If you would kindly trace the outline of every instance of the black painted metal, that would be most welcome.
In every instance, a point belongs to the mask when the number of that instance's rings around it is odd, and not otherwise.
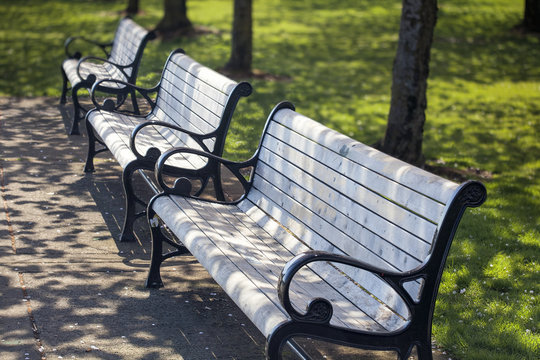
[[[80,74],[80,68],[82,63],[90,61],[97,61],[110,64],[122,72],[127,79],[127,83],[134,84],[136,83],[140,62],[145,48],[148,41],[154,39],[157,35],[152,31],[148,31],[146,35],[139,44],[136,53],[135,59],[129,64],[122,65],[110,61],[110,54],[108,50],[119,39],[115,39],[110,43],[101,43],[82,37],[69,37],[65,42],[64,46],[67,59],[78,59],[77,72],[81,81],[69,88],[68,85],[68,79],[62,65],[61,68],[63,83],[60,103],[65,105],[67,92],[71,90],[72,99],[74,106],[74,114],[70,131],[70,135],[80,134],[79,127],[79,123],[83,116],[89,109],[84,108],[80,103],[78,97],[78,91],[81,89],[91,89],[94,85],[94,91],[101,91],[119,96],[118,106],[122,104],[129,94],[131,97],[134,110],[138,114],[138,107],[135,94],[125,87],[120,89],[105,86],[102,84],[95,86],[96,76],[91,74],[85,78]],[[102,58],[94,56],[90,56],[82,57],[81,52],[71,52],[70,47],[76,40],[93,44],[99,47],[104,53],[107,58]],[[126,16],[120,23],[126,19],[131,19]],[[126,72],[129,68],[130,73]]]
[[[113,46],[113,42],[105,43],[97,42],[97,41],[80,36],[72,36],[67,38],[64,44],[64,48],[65,52],[67,58],[80,59],[82,56],[81,52],[71,52],[69,48],[74,41],[88,43],[94,45],[98,47],[103,51],[105,56],[108,57],[110,56],[109,49]]]
[[[119,101],[115,101],[111,99],[105,99],[104,104],[99,104],[96,98],[96,93],[105,89],[112,88],[104,84],[111,83],[118,84],[123,86],[123,90],[119,92],[110,91],[111,94],[115,94],[119,96],[128,94],[135,99],[137,94],[141,95],[153,111],[156,105],[155,101],[152,99],[151,94],[157,93],[159,90],[159,85],[152,88],[145,88],[139,87],[131,83],[125,81],[114,79],[105,79],[97,82],[91,88],[91,100],[96,109],[110,111],[120,111],[120,106],[122,105]],[[137,109],[136,114],[139,113],[137,104]]]
[[[240,170],[253,168],[257,158],[252,158],[244,162],[235,162],[224,159],[216,155],[195,149],[189,148],[175,148],[166,152],[160,157],[155,166],[156,181],[166,194],[172,194],[186,196],[192,195],[189,191],[192,187],[190,183],[194,180],[198,180],[204,183],[210,178],[215,182],[220,182],[220,176],[217,170],[220,166],[226,167],[237,179],[244,189],[244,195],[239,199],[235,201],[226,203],[235,203],[240,201],[250,189],[251,185],[251,180],[246,180]],[[168,159],[177,154],[191,154],[200,156],[208,159],[207,165],[199,169],[183,169],[167,167],[166,163]],[[167,184],[163,177],[166,176],[176,176],[180,181],[177,180],[172,187]]]
[[[486,188],[478,181],[467,181],[460,186],[446,207],[443,220],[438,226],[430,254],[423,264],[412,270],[405,272],[390,272],[373,266],[351,257],[319,251],[312,251],[300,254],[288,262],[282,271],[278,285],[278,293],[281,304],[291,319],[279,326],[267,340],[267,359],[280,359],[283,348],[287,343],[295,349],[294,337],[306,337],[369,350],[394,350],[400,359],[407,359],[416,345],[420,360],[432,359],[431,344],[431,325],[437,295],[447,256],[454,236],[461,218],[466,208],[479,206],[486,200]],[[402,298],[410,312],[409,324],[396,331],[386,332],[372,332],[342,328],[330,324],[333,311],[331,300],[319,298],[313,299],[305,313],[298,312],[293,306],[289,297],[289,287],[293,278],[299,270],[310,263],[318,261],[343,264],[366,270],[385,282]],[[152,204],[158,197],[170,194],[192,197],[190,182],[195,179],[212,178],[220,178],[214,173],[220,165],[229,169],[244,187],[244,196],[230,204],[239,203],[250,190],[253,179],[251,175],[248,181],[241,173],[242,169],[251,168],[252,175],[257,165],[260,145],[253,157],[244,162],[233,162],[199,150],[184,148],[172,149],[161,155],[155,166],[156,180],[164,191],[152,199],[148,208],[148,220],[152,226],[152,263],[147,284],[148,288],[163,286],[159,272],[160,263],[166,259],[161,253],[163,240],[155,230],[159,225],[159,219],[152,210]],[[209,159],[207,166],[199,170],[176,169],[176,175],[182,179],[171,188],[164,180],[167,159],[179,153],[200,155]],[[404,287],[405,283],[420,279],[424,282],[419,299],[413,299]],[[293,105],[286,101],[277,105],[270,115],[259,144],[261,144],[266,134],[269,121],[277,111],[283,108],[295,109]]]
[[[103,142],[96,136],[93,128],[89,122],[85,121],[87,131],[88,141],[88,146],[87,157],[84,169],[84,172],[92,172],[95,170],[93,160],[95,156],[100,153],[108,150]],[[102,145],[102,148],[96,150],[96,143]],[[86,114],[88,115],[92,110]]]
[[[163,233],[163,229],[159,224],[159,219],[153,210],[151,204],[160,196],[157,195],[151,199],[148,207],[149,209],[147,213],[152,237],[155,241],[152,241],[152,253],[149,273],[145,285],[148,288],[159,288],[163,286],[160,274],[160,267],[162,262],[171,257],[190,253],[182,244],[171,239]],[[176,249],[176,250],[163,254],[163,243],[167,244]]]
[[[68,79],[66,74],[61,65],[61,71],[63,82],[62,91],[60,99],[60,104],[65,104],[67,100],[66,97],[68,89],[67,83],[68,85]]]

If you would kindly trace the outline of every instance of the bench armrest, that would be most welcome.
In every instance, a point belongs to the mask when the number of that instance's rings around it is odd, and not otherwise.
[[[70,52],[70,45],[76,41],[81,42],[85,42],[96,46],[100,48],[104,53],[106,57],[110,56],[109,52],[106,50],[114,44],[112,42],[108,43],[102,43],[89,39],[79,36],[74,36],[67,38],[64,44],[65,53],[68,58],[80,59],[82,55],[81,52],[77,51],[73,53]]]
[[[124,73],[124,69],[126,68],[133,67],[133,62],[129,64],[123,65],[113,62],[107,59],[96,56],[85,56],[79,60],[79,64],[82,62],[90,60],[98,61],[104,63],[108,63],[116,67]],[[126,77],[128,77],[126,73]]]
[[[191,179],[198,179],[203,180],[211,177],[218,182],[220,178],[220,174],[216,173],[221,165],[228,169],[237,179],[244,189],[244,196],[248,192],[251,186],[252,180],[247,180],[241,173],[241,169],[253,168],[256,159],[252,158],[243,162],[236,162],[228,160],[208,152],[190,148],[174,148],[163,153],[159,158],[155,166],[155,176],[157,182],[166,194],[171,194],[192,197],[191,192]],[[166,163],[169,158],[178,154],[189,154],[204,157],[208,159],[207,166],[197,169],[184,169],[174,168],[174,174],[177,178],[173,187],[168,186],[162,177],[165,175],[170,175],[171,172]],[[201,190],[195,196],[195,197],[203,191]]]
[[[92,86],[91,93],[91,98],[92,102],[96,108],[100,110],[113,111],[117,110],[116,102],[111,99],[106,99],[103,104],[99,104],[95,97],[96,92],[99,91],[114,93],[116,94],[113,89],[104,85],[104,84],[108,83],[112,83],[119,84],[125,87],[125,90],[121,93],[126,93],[134,91],[138,92],[149,104],[153,110],[155,106],[155,102],[149,95],[157,91],[157,87],[151,88],[143,88],[129,83],[125,81],[113,79],[104,79],[97,82]]]
[[[124,70],[126,68],[131,67],[131,65],[122,65],[112,62],[107,59],[94,56],[87,56],[80,59],[77,65],[77,74],[81,80],[83,78],[80,71],[81,66],[84,62],[88,62],[90,60],[98,61],[102,63],[107,63],[119,69],[125,77],[127,80],[129,77]]]
[[[333,262],[351,266],[365,270],[373,274],[384,281],[395,290],[397,294],[402,297],[410,310],[414,305],[414,301],[409,294],[403,287],[402,284],[407,281],[413,280],[421,276],[421,267],[407,272],[395,272],[382,269],[360,261],[352,257],[321,251],[307,251],[296,256],[286,263],[282,271],[278,283],[278,296],[283,307],[286,310],[293,320],[302,321],[307,321],[321,323],[328,323],[332,316],[333,311],[331,303],[327,300],[322,298],[315,298],[309,305],[305,314],[302,314],[295,310],[290,300],[289,293],[289,287],[296,273],[302,268],[313,262]]]
[[[136,138],[139,133],[145,128],[149,126],[156,126],[168,128],[175,131],[181,132],[187,135],[193,139],[205,152],[211,152],[203,141],[203,140],[212,136],[198,134],[170,123],[165,122],[156,120],[149,120],[136,126],[132,132],[130,136],[130,147],[132,152],[139,158],[148,158],[148,154],[145,156],[139,153],[136,147]]]

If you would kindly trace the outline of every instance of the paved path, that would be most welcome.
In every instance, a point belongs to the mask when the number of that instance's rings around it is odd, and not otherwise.
[[[192,257],[175,258],[164,265],[162,274],[167,287],[159,290],[148,290],[143,287],[150,256],[148,232],[144,220],[140,220],[136,229],[139,241],[132,243],[117,243],[122,221],[123,196],[120,181],[121,170],[113,160],[101,155],[96,161],[96,173],[83,174],[86,145],[86,136],[67,136],[69,106],[59,107],[56,99],[44,98],[23,99],[0,98],[0,206],[2,210],[0,231],[0,359],[264,359],[264,339]],[[327,359],[394,359],[394,356],[332,348],[327,350]],[[437,353],[437,359],[448,359]]]

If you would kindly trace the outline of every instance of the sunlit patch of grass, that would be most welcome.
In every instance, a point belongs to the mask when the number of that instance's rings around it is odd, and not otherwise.
[[[460,359],[537,359],[540,352],[540,258],[540,41],[538,37],[519,34],[512,30],[523,15],[523,1],[491,0],[454,0],[441,2],[432,50],[424,141],[424,153],[429,164],[437,164],[458,170],[479,169],[491,176],[482,179],[488,190],[488,201],[480,208],[467,211],[454,240],[443,277],[433,322],[433,332],[437,342]],[[242,99],[234,116],[224,155],[237,160],[248,159],[256,149],[267,115],[275,104],[285,99],[292,101],[300,112],[367,144],[373,144],[383,136],[389,109],[392,69],[398,35],[401,2],[393,0],[320,0],[298,1],[254,1],[254,35],[253,66],[262,72],[284,77],[284,81],[250,80],[255,92],[247,99]],[[20,0],[0,2],[0,95],[25,96],[59,96],[61,88],[60,64],[64,56],[62,43],[68,35],[82,35],[104,41],[111,39],[125,1]],[[168,54],[179,46],[197,60],[214,69],[220,69],[226,62],[230,53],[232,2],[227,0],[188,1],[188,14],[193,23],[214,30],[207,35],[149,43],[144,54],[139,74],[139,84],[146,87],[156,85]],[[135,19],[150,29],[162,16],[162,0],[141,0],[142,13]]]

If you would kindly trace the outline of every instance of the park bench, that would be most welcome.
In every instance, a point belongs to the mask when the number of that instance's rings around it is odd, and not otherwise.
[[[68,81],[71,85],[71,93],[74,109],[70,135],[79,134],[79,123],[87,109],[79,103],[78,90],[83,89],[90,90],[96,81],[104,79],[115,79],[124,81],[128,83],[135,84],[142,55],[147,42],[155,37],[155,33],[147,30],[137,24],[130,17],[125,17],[119,22],[113,41],[107,44],[101,43],[82,37],[69,37],[65,43],[65,50],[67,57],[63,62],[61,68],[63,80],[63,86],[60,103],[65,105],[68,88]],[[98,89],[108,93],[117,95],[119,104],[123,103],[130,94],[134,111],[138,112],[138,105],[134,94],[128,92],[126,87],[118,83],[112,83],[107,86],[102,85]],[[78,51],[74,52],[70,49],[77,43],[86,43],[92,44],[102,49],[107,58],[102,58],[95,56],[86,56],[81,58],[82,54]]]
[[[119,241],[134,241],[133,224],[136,218],[145,214],[146,204],[136,192],[133,183],[133,175],[139,173],[153,191],[158,192],[150,177],[146,176],[144,170],[153,170],[157,159],[162,152],[171,148],[180,146],[196,148],[220,156],[224,148],[228,128],[237,104],[240,98],[251,94],[252,86],[246,82],[238,83],[200,64],[185,54],[180,48],[170,54],[165,64],[159,83],[151,89],[145,89],[117,80],[102,80],[95,83],[91,98],[96,108],[87,113],[86,120],[88,139],[88,151],[85,172],[94,172],[94,156],[103,151],[109,150],[123,169],[122,178],[126,202],[124,223]],[[135,91],[148,102],[150,110],[147,115],[136,115],[122,112],[114,101],[109,99],[100,106],[95,97],[95,89],[111,82],[125,86],[130,92]],[[182,167],[191,166],[195,167],[203,166],[205,161],[186,164],[180,159],[179,163]],[[216,196],[223,200],[223,190],[219,188],[220,182],[215,182]],[[137,203],[143,206],[143,212],[136,213]],[[174,173],[174,166],[167,169]],[[103,146],[97,150],[98,143]]]
[[[485,187],[477,181],[468,181],[460,185],[398,160],[345,136],[295,112],[291,104],[284,102],[275,107],[269,117],[258,149],[252,158],[244,162],[233,162],[193,149],[173,149],[163,153],[156,165],[156,178],[163,191],[150,200],[147,214],[152,236],[152,259],[146,287],[163,287],[160,270],[163,260],[189,252],[197,259],[267,339],[266,356],[270,359],[279,359],[285,343],[302,357],[309,358],[306,350],[294,337],[308,337],[366,349],[396,351],[400,359],[406,359],[415,345],[420,359],[431,359],[431,324],[438,287],[452,240],[465,208],[482,205],[486,197]],[[245,190],[239,199],[227,202],[213,201],[197,197],[194,184],[218,166],[210,164],[202,170],[187,169],[173,180],[163,174],[169,159],[179,156],[205,158],[229,170]]]

